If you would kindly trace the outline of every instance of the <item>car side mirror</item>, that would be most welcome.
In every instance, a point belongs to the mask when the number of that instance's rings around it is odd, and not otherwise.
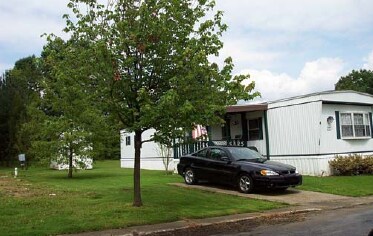
[[[230,162],[230,158],[226,156],[222,156],[224,157],[221,157],[221,160],[229,163]]]

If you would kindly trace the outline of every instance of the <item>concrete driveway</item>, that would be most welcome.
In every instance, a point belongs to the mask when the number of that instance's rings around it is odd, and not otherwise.
[[[185,188],[195,189],[232,195],[248,198],[258,199],[286,203],[292,205],[312,205],[312,203],[329,202],[333,202],[338,203],[340,200],[345,202],[349,200],[356,201],[356,198],[342,196],[324,193],[314,192],[309,191],[299,190],[295,188],[289,188],[288,190],[279,192],[273,191],[262,191],[257,193],[249,194],[244,194],[239,192],[235,189],[223,186],[209,185],[204,184],[198,185],[187,185],[183,183],[174,183],[170,184],[172,185]]]

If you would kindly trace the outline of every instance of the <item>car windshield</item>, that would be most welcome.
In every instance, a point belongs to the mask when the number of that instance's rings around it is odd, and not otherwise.
[[[229,147],[228,150],[236,161],[247,160],[265,160],[262,156],[262,155],[255,151],[245,147]]]

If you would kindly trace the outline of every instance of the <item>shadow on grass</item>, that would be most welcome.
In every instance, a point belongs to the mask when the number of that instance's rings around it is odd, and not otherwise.
[[[268,189],[263,188],[259,189],[254,189],[252,193],[253,194],[258,194],[268,196],[275,196],[290,195],[299,193],[299,190],[298,190],[294,188],[289,188],[285,190],[281,189]],[[202,186],[211,187],[223,190],[236,191],[238,192],[238,188],[230,185],[227,185],[215,183],[210,183],[206,181],[202,181],[197,184],[200,186]]]
[[[111,178],[116,177],[120,178],[127,177],[132,177],[132,174],[114,173],[116,172],[108,173],[101,173],[93,172],[89,173],[89,169],[88,171],[80,172],[73,172],[73,178],[72,176],[71,180],[79,180],[94,179]],[[59,172],[59,170],[52,170],[60,173],[53,174],[49,174],[47,177],[50,179],[69,179],[67,176],[67,171]]]

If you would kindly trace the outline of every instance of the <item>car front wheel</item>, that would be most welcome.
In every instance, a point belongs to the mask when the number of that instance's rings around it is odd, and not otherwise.
[[[252,192],[254,187],[253,185],[253,181],[251,177],[247,174],[244,174],[240,175],[238,182],[239,191],[244,193],[248,193]]]
[[[190,185],[198,183],[197,182],[197,178],[196,180],[194,172],[191,168],[187,168],[185,171],[184,178],[186,184]]]

